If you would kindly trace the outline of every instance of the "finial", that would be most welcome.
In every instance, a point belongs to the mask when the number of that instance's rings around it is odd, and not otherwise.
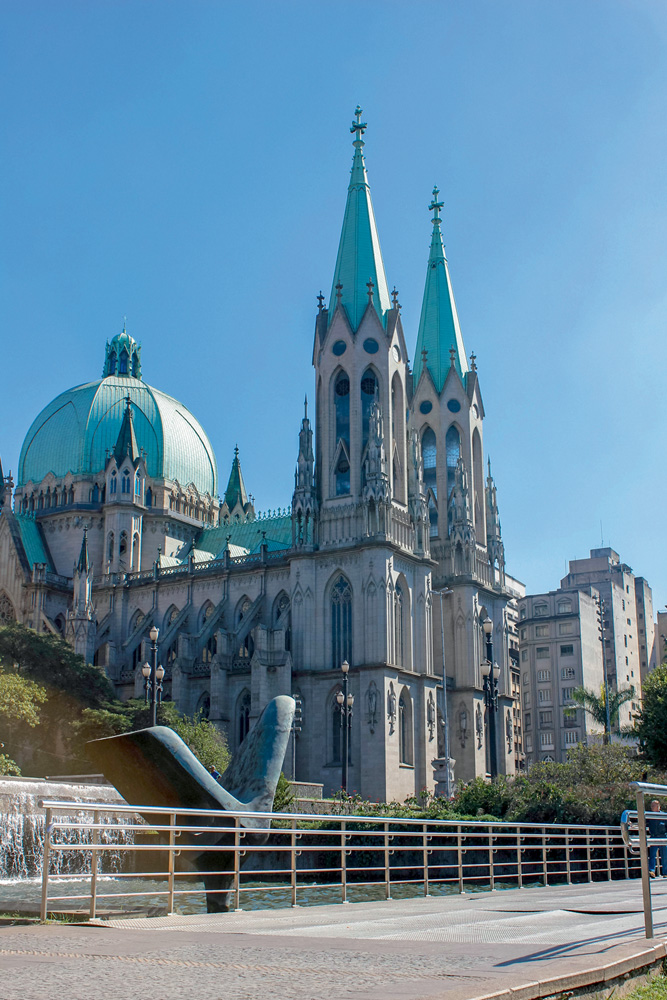
[[[453,368],[455,364],[456,354],[456,350],[453,346],[449,348],[450,359],[450,363]]]
[[[238,446],[236,443],[234,450],[234,454],[235,460],[238,459],[239,449],[238,450]]]
[[[392,304],[394,309],[397,310],[400,308],[400,304],[398,302],[398,292],[395,285],[391,293],[392,299]]]
[[[340,305],[342,296],[342,290],[343,286],[341,282],[338,282],[335,287],[336,293],[337,305]]]
[[[437,186],[434,186],[433,193],[433,199],[428,209],[434,213],[432,221],[434,226],[439,226],[441,222],[440,211],[445,203],[437,201],[439,190]]]
[[[361,122],[362,109],[358,104],[355,110],[355,119],[350,128],[350,132],[354,134],[356,133],[353,145],[358,148],[363,147],[364,143],[362,137],[367,127],[366,123]]]
[[[369,303],[372,304],[374,287],[375,286],[373,281],[371,277],[366,284]]]
[[[129,393],[128,393],[125,398],[126,404],[126,412],[127,412],[131,414],[131,397]]]
[[[428,350],[425,348],[423,348],[421,354],[422,362],[422,366],[426,368],[427,362]]]
[[[474,352],[470,354],[470,361],[471,369],[474,373],[475,372],[477,371],[476,360],[476,356]]]
[[[308,418],[308,414],[307,410],[308,404],[307,395],[306,393],[304,400],[304,419],[307,420]]]
[[[125,334],[126,332],[126,316],[124,316],[123,319],[123,328],[122,333]]]
[[[321,290],[317,297],[318,303],[318,311],[322,313],[324,306],[324,297]]]

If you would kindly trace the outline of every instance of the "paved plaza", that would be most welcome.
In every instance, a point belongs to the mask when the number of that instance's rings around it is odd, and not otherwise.
[[[101,995],[109,1000],[186,998],[194,1000],[385,1000],[472,1000],[512,990],[510,996],[525,1000],[621,979],[628,972],[664,957],[667,932],[667,880],[653,883],[655,938],[649,943],[644,936],[640,880],[482,893],[467,896],[429,898],[188,917],[139,918],[86,925],[15,926],[0,929],[0,1000],[87,1000]]]

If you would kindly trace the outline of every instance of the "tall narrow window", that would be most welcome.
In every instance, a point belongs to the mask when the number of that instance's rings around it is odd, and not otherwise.
[[[413,753],[413,735],[412,712],[412,703],[409,694],[405,688],[399,698],[398,724],[399,734],[399,762],[403,764],[412,765],[414,760]]]
[[[438,535],[437,481],[437,448],[435,432],[428,426],[422,436],[422,451],[424,484],[427,491],[430,523],[430,534],[433,538]]]
[[[370,432],[370,421],[371,411],[378,383],[376,376],[372,369],[368,369],[362,377],[360,385],[361,416],[362,424],[361,471],[362,486],[365,485],[365,461]]]
[[[403,612],[404,600],[402,586],[397,583],[394,596],[394,619],[395,641],[395,663],[398,665],[404,665],[404,645]]]
[[[128,374],[128,367],[129,357],[127,352],[124,348],[120,353],[119,370],[119,374],[126,375]]]
[[[130,478],[129,474],[125,471],[122,475],[122,493],[126,494],[130,494]]]
[[[115,495],[117,492],[117,475],[115,470],[111,473],[110,486],[110,494]]]
[[[117,357],[115,351],[112,351],[109,357],[109,375],[116,375],[116,369]]]
[[[141,479],[138,473],[135,477],[135,496],[140,498],[141,494]]]
[[[349,582],[341,575],[336,581],[332,589],[331,596],[332,650],[332,665],[334,669],[340,667],[344,660],[351,662],[352,658],[352,592]]]
[[[460,454],[460,435],[458,429],[452,424],[447,431],[445,444],[446,448],[447,482],[447,499],[449,500],[455,481],[455,472]]]
[[[349,494],[351,489],[350,472],[350,382],[346,372],[341,372],[337,377],[334,388],[335,425],[336,431],[335,470],[335,495],[342,495]]]

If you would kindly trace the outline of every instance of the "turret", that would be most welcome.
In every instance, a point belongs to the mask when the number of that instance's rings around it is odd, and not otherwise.
[[[501,529],[495,484],[491,472],[490,458],[488,464],[488,472],[486,490],[486,512],[487,546],[490,563],[504,575],[504,546],[501,535]]]
[[[315,490],[314,469],[313,435],[308,414],[307,396],[304,402],[304,414],[299,435],[299,451],[295,473],[295,486],[292,502],[292,539],[294,547],[313,546],[316,542],[316,526],[317,502]]]
[[[235,446],[232,465],[223,503],[220,509],[220,518],[221,522],[234,521],[244,521],[254,519],[255,513],[253,505],[247,494],[240,463],[238,446]]]
[[[84,657],[86,662],[92,662],[95,650],[96,629],[95,612],[92,600],[92,590],[93,576],[91,563],[89,557],[87,539],[87,528],[84,526],[81,548],[78,560],[74,567],[73,574],[73,598],[72,609],[68,616],[66,631],[66,636],[76,653]]]

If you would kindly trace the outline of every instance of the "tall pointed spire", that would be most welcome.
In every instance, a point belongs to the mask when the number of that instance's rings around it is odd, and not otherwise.
[[[133,416],[131,406],[131,398],[129,393],[126,398],[126,407],[118,437],[114,450],[114,456],[118,465],[129,455],[131,461],[133,462],[138,458],[139,454],[133,423]]]
[[[334,313],[334,304],[337,300],[345,309],[352,329],[357,331],[372,294],[372,302],[382,322],[391,305],[368,182],[363,152],[364,142],[362,138],[367,126],[361,121],[362,111],[358,106],[350,130],[355,136],[353,143],[355,148],[345,211],[332,287],[330,315]],[[369,293],[369,282],[374,285]]]
[[[87,540],[87,527],[84,525],[81,549],[76,569],[81,573],[88,574],[90,567]]]
[[[223,498],[231,512],[239,502],[243,509],[248,503],[248,498],[240,465],[238,445],[234,448],[234,457],[227,487]]]
[[[433,229],[415,357],[414,384],[418,383],[424,364],[423,352],[427,351],[426,366],[430,372],[437,390],[441,391],[452,363],[462,379],[468,368],[442,237],[440,211],[444,204],[438,200],[439,188],[433,187],[433,199],[428,209],[434,213],[432,219]]]

